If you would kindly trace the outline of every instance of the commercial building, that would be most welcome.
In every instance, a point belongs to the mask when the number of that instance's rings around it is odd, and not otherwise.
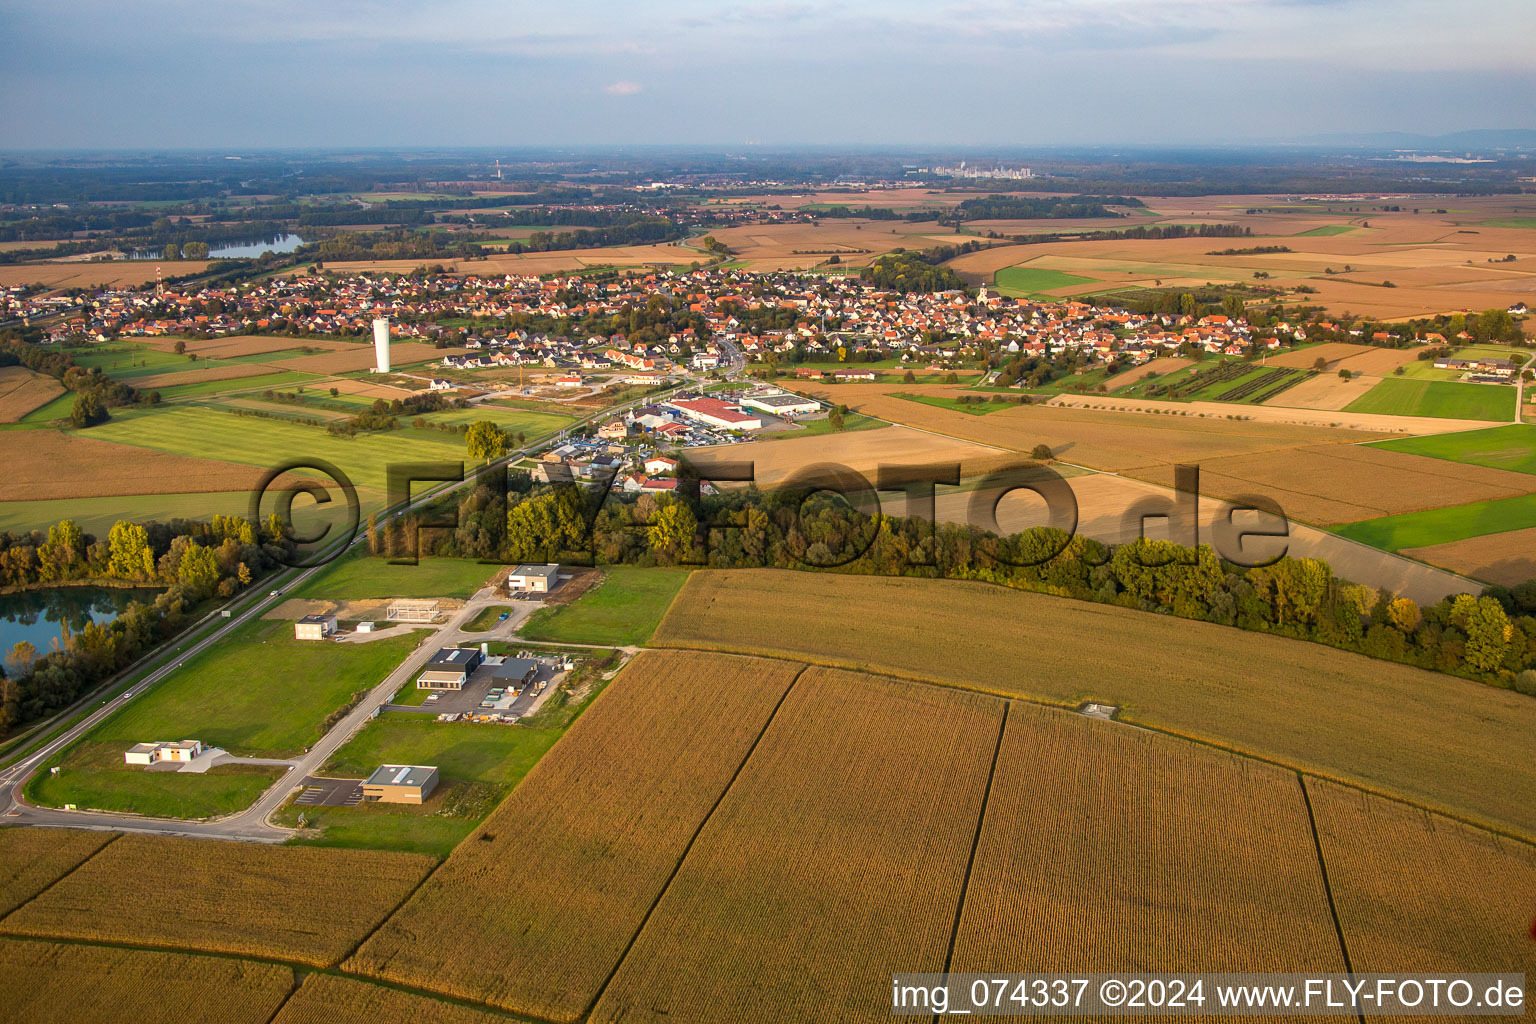
[[[438,651],[427,664],[416,682],[419,689],[461,690],[471,673],[481,665],[482,652],[475,648],[445,648]]]
[[[538,671],[538,663],[535,659],[507,657],[492,672],[497,685],[506,686],[518,692],[533,680]]]
[[[557,584],[559,564],[525,564],[516,566],[507,576],[507,587],[510,592],[548,593]]]
[[[420,804],[435,790],[439,777],[438,769],[434,766],[404,765],[382,765],[362,784],[363,801],[410,804]]]
[[[205,747],[200,740],[184,740],[175,742],[136,743],[125,752],[125,760],[126,764],[148,765],[160,762],[189,762],[202,753]]]
[[[820,410],[821,404],[814,400],[780,391],[778,392],[749,396],[741,400],[741,407],[756,410],[780,417],[811,414]]]
[[[694,399],[678,399],[666,404],[675,409],[689,419],[717,429],[730,430],[752,431],[761,429],[763,424],[759,418],[745,414],[737,407],[717,399],[703,397]]]
[[[333,615],[310,614],[303,617],[295,623],[295,640],[323,640],[334,634],[337,630],[337,618]]]

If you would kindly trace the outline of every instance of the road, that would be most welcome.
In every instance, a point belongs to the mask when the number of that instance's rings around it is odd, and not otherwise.
[[[186,660],[222,642],[234,630],[267,612],[282,595],[262,597],[226,620],[213,619],[213,628],[200,638],[176,647],[174,657],[0,773],[0,823],[69,827],[262,842],[284,842],[293,832],[267,822],[271,813],[281,807],[300,780],[313,773],[420,667],[435,649],[479,636],[465,636],[459,626],[496,598],[484,589],[429,637],[302,757],[291,760],[289,770],[250,807],[240,813],[210,821],[191,821],[95,811],[73,811],[29,805],[22,796],[25,785],[39,767],[77,741],[130,700],[136,698],[171,675]],[[506,465],[568,435],[577,427],[593,419],[617,415],[635,406],[661,400],[696,383],[688,378],[676,387],[593,413],[555,435],[511,452],[502,461]],[[260,584],[284,592],[303,583],[326,567],[284,571]],[[419,508],[462,484],[449,482],[427,490],[407,503],[403,510]],[[734,378],[745,369],[745,361],[739,349],[723,341],[727,356],[726,375]],[[166,656],[164,650],[147,654],[146,661]],[[361,533],[349,546],[363,542]]]

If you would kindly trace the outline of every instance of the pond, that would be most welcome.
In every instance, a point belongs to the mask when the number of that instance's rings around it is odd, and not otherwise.
[[[281,254],[293,252],[303,241],[300,235],[291,232],[272,237],[230,241],[210,245],[209,259],[233,259],[256,258],[268,251]],[[138,260],[163,259],[163,250],[152,250],[142,249],[133,251],[132,258]]]
[[[108,622],[123,611],[132,600],[151,603],[159,591],[152,588],[118,588],[81,586],[29,591],[0,595],[0,659],[17,643],[24,640],[29,642],[41,653],[49,652],[55,639],[62,641],[65,624],[73,632],[77,632],[90,622]]]

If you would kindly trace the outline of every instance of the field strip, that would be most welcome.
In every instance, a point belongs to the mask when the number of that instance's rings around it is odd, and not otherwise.
[[[796,573],[771,570],[706,570],[694,573],[655,632],[654,646],[739,653],[837,667],[992,695],[1042,707],[1072,709],[1091,699],[1121,705],[1120,720],[1145,729],[1425,810],[1493,834],[1536,847],[1535,790],[1528,768],[1536,706],[1526,697],[1485,685],[1291,639],[970,582]],[[857,609],[868,597],[887,610],[912,598],[897,592],[920,583],[930,627],[915,634],[908,623],[899,639]],[[1130,635],[1097,671],[1081,662],[1101,655],[1091,644],[1060,651],[1043,643],[1061,635],[1129,628]],[[1016,666],[1019,642],[1035,649],[1033,693],[998,683],[999,673],[986,669],[1003,649],[1008,664]],[[1271,668],[1247,701],[1235,702],[1200,679],[1249,679],[1257,662]],[[1152,644],[1173,668],[1127,673],[1121,650]],[[768,636],[753,628],[765,605],[795,608],[794,622]],[[1029,623],[1029,633],[1016,635],[964,633],[962,622]],[[959,668],[935,672],[915,665],[953,664],[953,642],[935,637],[971,636],[971,654]],[[1422,736],[1419,719],[1441,723],[1438,740],[1418,750],[1407,737]],[[705,614],[728,628],[728,640],[698,629]],[[1398,709],[1392,717],[1369,713],[1376,703]],[[1084,677],[1101,681],[1089,691],[1073,682]],[[1349,701],[1328,701],[1334,690],[1350,694]],[[833,644],[824,626],[839,622]],[[1481,753],[1469,763],[1465,750]]]
[[[651,650],[636,657],[492,814],[344,965],[344,971],[548,1020],[576,1021],[590,1005],[678,864],[698,825],[716,803],[805,663]],[[503,938],[490,948],[480,938],[489,933]]]
[[[1347,941],[1339,916],[1329,877],[1326,859],[1317,827],[1316,815],[1314,811],[1305,778],[1301,773],[1297,773],[1296,778],[1306,809],[1310,833],[1314,846],[1330,916],[1335,930],[1340,951],[1344,961],[1345,971],[1353,977],[1354,971]],[[1363,1024],[1363,1013],[1360,1018]]]
[[[76,871],[118,838],[119,834],[110,834],[95,847],[85,852],[79,860],[36,890],[23,898],[11,903],[17,894],[11,891],[22,878],[25,870],[37,864],[38,857],[23,865],[17,865],[21,855],[13,846],[31,842],[68,844],[89,837],[82,846],[101,836],[97,833],[56,830],[30,831],[18,828],[0,832],[0,870],[3,886],[0,890],[0,900],[5,906],[0,912],[0,921],[46,893]]]
[[[702,832],[732,789],[795,686],[809,666],[801,665],[750,747],[728,782],[689,840],[667,880],[660,889],[650,907],[583,1015],[589,1017],[609,987],[651,919],[662,900],[666,895]]]

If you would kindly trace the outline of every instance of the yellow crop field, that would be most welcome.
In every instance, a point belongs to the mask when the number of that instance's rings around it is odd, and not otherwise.
[[[1536,945],[1530,934],[1533,910],[1530,895],[1536,892],[1536,848],[1398,803],[1310,778],[1307,784],[1336,910],[1356,972],[1471,971],[1536,973]]]
[[[123,837],[42,894],[0,922],[0,932],[46,938],[102,941],[250,955],[320,966],[334,966],[403,901],[434,866],[433,858],[411,854],[304,847],[278,847],[239,843],[130,835]]]
[[[9,913],[93,855],[115,837],[105,833],[67,829],[9,827],[0,830],[0,917]]]
[[[981,972],[1021,963],[1039,971],[1296,971],[1341,972],[1346,969],[1331,917],[1299,779],[1294,773],[1184,741],[1060,711],[1015,703],[1010,709],[966,897],[951,970]]]
[[[747,658],[679,652],[644,652],[635,658],[503,803],[344,967],[349,971],[557,1021],[575,1020],[586,1012],[674,870],[683,852],[757,739],[802,666]]]
[[[429,998],[355,979],[317,973],[309,975],[271,1024],[380,1024],[384,1022],[408,1022],[412,1024],[504,1024],[509,1019],[501,1015]]]
[[[64,393],[64,386],[56,379],[20,366],[0,367],[0,423],[12,423]]]
[[[25,1021],[29,1024],[75,1024],[145,1020],[216,1022],[220,1024],[266,1024],[293,989],[294,973],[288,966],[240,961],[230,958],[6,939],[0,943],[0,1016],[9,1021]],[[170,931],[173,921],[159,922],[158,932]]]
[[[608,1024],[677,1020],[781,1021],[785,1020],[888,1021],[889,993],[878,982],[893,969],[942,972],[1003,718],[1003,702],[983,696],[837,670],[810,668],[803,674],[697,841],[590,1018]]]
[[[707,570],[693,573],[652,638],[655,645],[754,653],[897,675],[1070,706],[1091,700],[1120,705],[1126,720],[1259,756],[1319,775],[1356,783],[1488,825],[1536,838],[1536,701],[1518,693],[1295,640],[972,582],[826,574],[777,570]]]

